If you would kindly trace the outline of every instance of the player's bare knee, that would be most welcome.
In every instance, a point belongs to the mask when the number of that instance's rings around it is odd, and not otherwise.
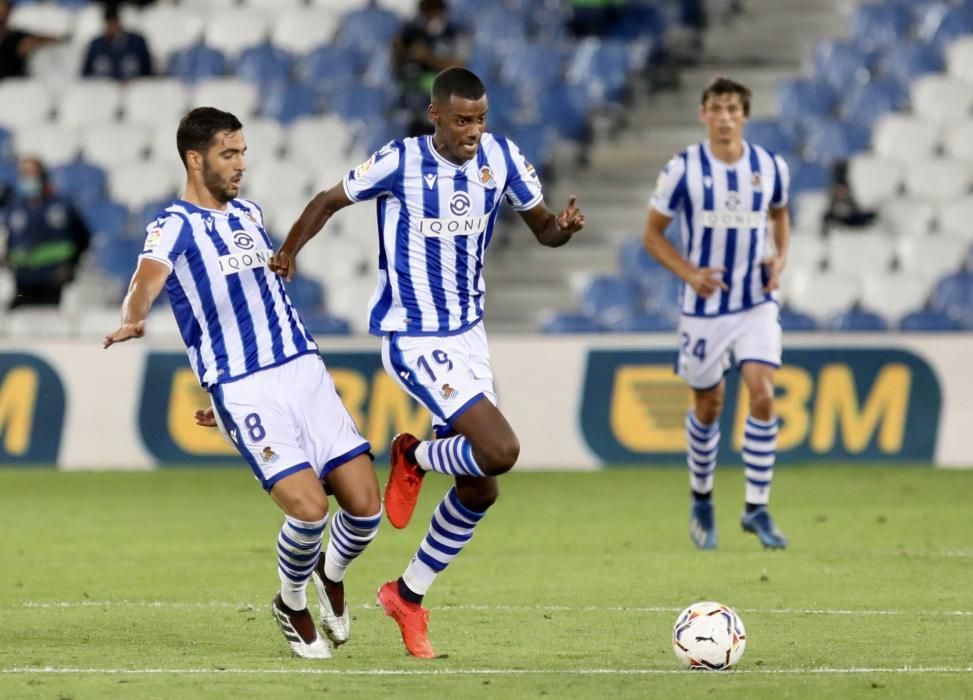
[[[495,479],[476,479],[466,481],[462,483],[457,483],[457,496],[462,504],[473,511],[483,513],[495,503],[499,496],[499,489]]]
[[[376,487],[374,492],[370,489],[362,493],[356,493],[351,498],[347,498],[345,503],[341,504],[342,509],[351,516],[364,518],[372,516],[380,512],[382,506],[379,493]]]
[[[774,398],[772,393],[760,391],[751,395],[750,402],[750,414],[758,420],[769,420],[773,414],[773,410]]]
[[[290,517],[306,522],[316,522],[322,520],[328,514],[328,506],[327,499],[319,497],[316,493],[294,497],[287,505],[286,512]]]
[[[494,441],[480,452],[482,456],[480,466],[486,475],[495,476],[508,472],[515,464],[519,457],[520,447],[517,437],[512,435],[507,438]]]

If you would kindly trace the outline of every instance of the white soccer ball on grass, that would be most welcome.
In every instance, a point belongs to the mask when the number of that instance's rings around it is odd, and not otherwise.
[[[746,633],[742,620],[730,607],[717,602],[697,602],[685,609],[678,617],[673,629],[673,648],[676,655],[688,668],[695,670],[727,670],[736,665],[742,657],[746,644]]]

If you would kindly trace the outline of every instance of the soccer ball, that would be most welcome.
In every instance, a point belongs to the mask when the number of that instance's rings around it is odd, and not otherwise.
[[[743,655],[746,644],[746,633],[741,619],[730,607],[716,602],[698,602],[691,605],[678,616],[673,631],[673,648],[676,655],[688,668],[695,670],[727,670],[737,664]]]

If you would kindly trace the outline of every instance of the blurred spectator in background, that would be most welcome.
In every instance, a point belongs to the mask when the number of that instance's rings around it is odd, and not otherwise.
[[[140,34],[126,30],[121,24],[117,3],[109,2],[105,6],[104,17],[105,25],[103,34],[92,40],[88,47],[82,71],[82,76],[91,77],[110,78],[122,81],[148,76],[152,73],[151,59],[145,38]]]
[[[848,180],[848,161],[838,161],[832,167],[832,179],[829,195],[830,199],[829,206],[823,218],[823,228],[826,233],[836,227],[862,227],[871,224],[876,216],[875,212],[864,210],[857,203]]]
[[[11,77],[25,77],[27,61],[31,53],[41,46],[61,41],[56,37],[37,35],[9,28],[8,23],[11,7],[9,0],[0,0],[0,79]]]
[[[7,249],[2,262],[13,269],[16,285],[16,292],[9,308],[30,305],[56,305],[60,302],[62,287],[72,280],[80,258],[89,245],[90,231],[71,202],[54,194],[49,184],[46,169],[40,161],[34,158],[21,158],[18,162],[18,179],[12,200],[0,213],[0,219],[7,231]]]
[[[608,34],[620,18],[622,7],[626,4],[626,0],[571,0],[571,15],[568,27],[574,37],[601,36]]]
[[[463,66],[469,52],[469,40],[465,30],[450,20],[448,8],[445,0],[420,0],[416,17],[404,25],[393,39],[391,50],[392,70],[400,85],[400,106],[407,114],[407,137],[433,133],[433,128],[426,115],[433,80],[440,71],[451,66]]]

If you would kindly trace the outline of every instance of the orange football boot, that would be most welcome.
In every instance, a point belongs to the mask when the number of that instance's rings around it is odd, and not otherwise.
[[[391,469],[384,496],[386,514],[389,521],[394,527],[401,529],[407,526],[415,508],[425,472],[413,461],[408,459],[407,452],[420,441],[413,434],[402,433],[395,436],[390,446],[390,457]]]
[[[392,618],[398,625],[402,639],[409,654],[419,658],[435,658],[436,654],[428,639],[428,623],[429,611],[419,604],[406,601],[399,594],[397,581],[393,580],[382,585],[378,591],[377,598],[386,615]]]

